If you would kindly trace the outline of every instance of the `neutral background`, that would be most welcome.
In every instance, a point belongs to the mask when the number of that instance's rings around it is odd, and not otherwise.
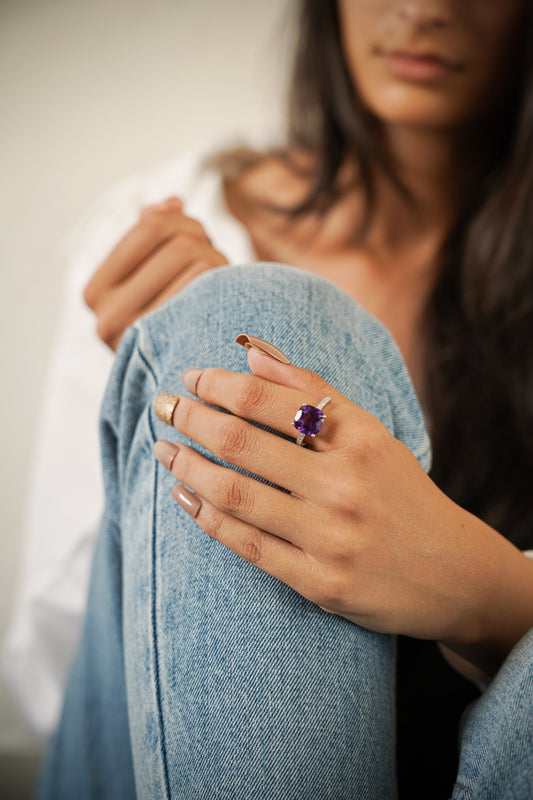
[[[287,31],[295,0],[23,0],[0,0],[0,176],[0,268],[1,418],[0,638],[8,623],[22,545],[26,481],[38,417],[39,398],[55,334],[66,264],[61,256],[63,238],[96,198],[120,179],[179,153],[181,148],[213,133],[277,127],[283,115],[282,102],[291,39]],[[0,756],[5,769],[6,758],[33,750],[6,686],[0,681]]]

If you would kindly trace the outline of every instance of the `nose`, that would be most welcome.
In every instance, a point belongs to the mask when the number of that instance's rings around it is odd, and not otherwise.
[[[423,29],[434,28],[440,28],[448,26],[453,21],[453,0],[397,0],[396,5],[396,14],[403,22],[408,21]]]

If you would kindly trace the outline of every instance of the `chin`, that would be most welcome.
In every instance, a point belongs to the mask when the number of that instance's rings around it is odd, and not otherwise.
[[[457,98],[430,88],[426,88],[395,86],[379,93],[374,93],[372,97],[363,97],[363,101],[372,114],[378,118],[384,126],[389,124],[422,127],[430,129],[447,128],[460,128],[472,122],[472,108],[462,108]]]

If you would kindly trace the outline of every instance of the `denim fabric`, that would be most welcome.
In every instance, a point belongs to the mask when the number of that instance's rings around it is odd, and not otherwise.
[[[468,711],[463,722],[461,741],[461,756],[453,800],[531,800],[533,796],[533,628],[516,646],[495,678],[483,695]]]
[[[359,405],[376,415],[429,469],[430,447],[420,410],[402,358],[386,329],[328,281],[289,267],[261,264],[250,267],[224,267],[201,277],[161,309],[138,322],[121,343],[102,411],[103,464],[106,487],[106,508],[94,561],[86,623],[67,691],[61,722],[44,771],[38,797],[45,798],[177,798],[181,800],[246,798],[395,800],[396,792],[394,769],[394,638],[370,632],[323,611],[205,535],[169,495],[175,480],[152,457],[152,444],[158,438],[172,438],[172,431],[153,414],[152,402],[159,391],[183,393],[179,377],[186,366],[218,366],[246,372],[245,351],[233,342],[241,331],[259,336],[280,347],[295,364],[313,369]]]

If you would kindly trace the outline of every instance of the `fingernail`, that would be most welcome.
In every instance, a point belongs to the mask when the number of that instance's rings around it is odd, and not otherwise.
[[[171,196],[163,201],[154,205],[152,208],[155,210],[162,211],[181,210],[183,206],[182,200],[174,196]]]
[[[165,200],[165,204],[167,208],[177,209],[183,207],[183,200],[175,196],[171,196]]]
[[[195,367],[190,367],[185,369],[183,373],[181,378],[183,386],[194,395],[198,394],[197,393],[197,387],[198,381],[203,371],[202,369]]]
[[[245,334],[241,334],[235,338],[235,342],[243,346],[247,350],[251,348],[255,349],[264,355],[270,356],[279,362],[285,364],[291,364],[290,360],[277,348],[270,343],[258,337],[252,336]]]
[[[170,212],[173,211],[182,212],[183,208],[183,201],[176,197],[170,197],[160,202],[151,204],[144,206],[140,209],[140,217],[143,218],[153,213],[153,212],[160,213]]]
[[[188,490],[184,487],[178,484],[173,488],[172,493],[173,497],[178,503],[191,517],[196,518],[201,508],[202,503],[198,496]]]
[[[162,421],[171,426],[173,425],[173,413],[179,402],[180,398],[177,396],[165,393],[162,393],[157,396],[154,402],[154,410],[156,414]]]
[[[178,446],[165,440],[160,440],[155,442],[153,449],[154,455],[159,462],[171,472],[174,460],[179,450]]]

